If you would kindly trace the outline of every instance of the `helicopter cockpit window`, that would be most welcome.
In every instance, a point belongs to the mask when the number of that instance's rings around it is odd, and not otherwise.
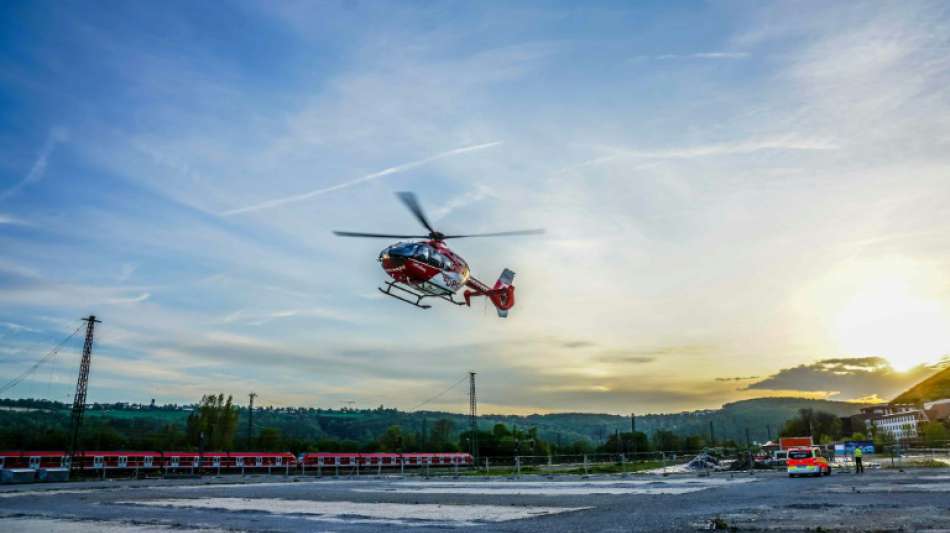
[[[413,258],[420,261],[425,262],[429,262],[429,253],[430,255],[429,247],[424,245],[418,245],[414,251]]]
[[[429,260],[429,264],[438,268],[444,268],[444,256],[437,252],[432,252]]]
[[[400,243],[390,247],[386,251],[390,256],[399,257],[412,257],[414,252],[417,245],[413,243]]]

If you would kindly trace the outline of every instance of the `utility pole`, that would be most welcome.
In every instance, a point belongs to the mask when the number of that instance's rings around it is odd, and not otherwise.
[[[751,475],[755,467],[754,466],[752,452],[751,442],[748,427],[745,427],[745,432],[747,444],[747,449],[749,464],[749,469]]]
[[[69,453],[70,468],[72,469],[79,442],[79,433],[85,409],[93,343],[95,323],[101,323],[94,315],[81,319],[87,323],[85,339],[79,373],[71,414]]]
[[[247,445],[249,451],[252,444],[253,419],[254,405],[254,400],[257,394],[252,391],[249,395],[248,422],[247,433]]]
[[[766,425],[767,431],[768,441],[772,441],[772,436],[771,425],[769,424]]]
[[[469,414],[471,453],[475,464],[477,464],[478,453],[477,418],[477,404],[475,378],[476,373],[470,370],[469,375],[470,386],[469,397],[470,402],[469,409]]]
[[[632,442],[632,446],[633,460],[636,460],[637,447],[636,422],[636,418],[635,413],[631,413],[630,416],[631,422]]]

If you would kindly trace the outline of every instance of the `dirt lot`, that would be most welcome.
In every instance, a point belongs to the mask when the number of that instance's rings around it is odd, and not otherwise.
[[[645,475],[502,479],[398,478],[323,479],[281,476],[246,478],[228,477],[191,480],[116,481],[0,487],[0,528],[4,531],[146,532],[191,529],[234,531],[336,531],[359,532],[384,530],[477,528],[487,531],[677,531],[719,528],[756,531],[950,531],[950,469],[920,469],[903,472],[883,470],[860,476],[841,473],[825,478],[788,478],[780,473],[694,475]]]

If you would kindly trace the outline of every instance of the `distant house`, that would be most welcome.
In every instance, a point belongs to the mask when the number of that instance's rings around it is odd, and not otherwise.
[[[935,421],[939,421],[950,422],[950,398],[942,399],[923,403],[923,407],[929,419]]]
[[[869,433],[873,425],[873,421],[879,418],[892,414],[900,409],[891,404],[881,403],[862,408],[859,413],[853,415],[848,418],[848,423],[842,418],[842,432],[848,436],[856,432]],[[901,407],[912,408],[915,406],[902,406]]]
[[[867,425],[869,432],[872,427],[877,428],[878,432],[888,433],[897,440],[901,440],[917,438],[919,435],[918,429],[920,424],[929,421],[927,414],[923,410],[904,405],[900,405],[893,409],[887,410],[886,414],[881,414],[869,419]]]

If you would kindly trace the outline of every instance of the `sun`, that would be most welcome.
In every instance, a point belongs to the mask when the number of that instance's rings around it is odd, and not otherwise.
[[[946,299],[940,296],[945,283],[935,267],[904,258],[890,258],[881,260],[850,263],[830,277],[833,283],[826,287],[826,302],[828,306],[829,332],[838,352],[842,354],[867,356],[877,355],[886,358],[896,370],[905,371],[918,365],[937,361],[945,354],[950,353],[950,308]]]

